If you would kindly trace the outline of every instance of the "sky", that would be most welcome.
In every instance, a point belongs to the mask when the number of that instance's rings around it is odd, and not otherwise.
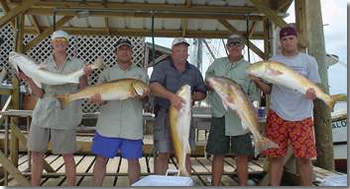
[[[324,25],[324,31],[326,54],[334,54],[339,56],[340,63],[335,64],[329,68],[328,73],[329,86],[330,94],[343,93],[347,93],[347,25],[347,2],[342,0],[321,0],[322,17]],[[173,38],[155,38],[155,43],[166,47],[170,47],[171,42]],[[212,60],[208,52],[204,52],[203,57],[203,66],[202,73],[206,70]],[[289,16],[285,18],[285,22],[295,22],[294,7],[294,2],[287,12],[289,13]],[[251,62],[259,61],[259,58],[251,54]],[[221,56],[225,56],[225,51],[221,48],[218,53],[219,57]],[[211,41],[214,47],[216,43],[219,44],[220,42],[219,40],[215,41]],[[146,38],[146,41],[151,42],[151,38]],[[256,43],[254,43],[258,46],[262,46]],[[247,55],[246,51],[244,55]],[[191,58],[189,56],[189,61]]]

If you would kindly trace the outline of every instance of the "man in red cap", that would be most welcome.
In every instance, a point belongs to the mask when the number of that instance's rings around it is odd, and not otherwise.
[[[267,137],[279,145],[279,148],[272,148],[265,151],[265,154],[269,157],[270,163],[270,184],[277,187],[280,183],[283,171],[283,159],[286,154],[289,140],[293,148],[294,156],[297,160],[297,165],[300,171],[303,185],[308,186],[312,186],[312,164],[311,159],[317,156],[316,148],[314,139],[313,112],[313,101],[316,97],[314,88],[309,88],[305,95],[291,89],[276,85],[265,85],[263,92],[270,94],[270,109],[267,116],[265,131]],[[315,83],[321,82],[318,70],[318,65],[315,58],[304,53],[298,52],[297,46],[298,42],[297,37],[297,32],[295,28],[291,26],[281,28],[280,33],[281,54],[272,57],[270,60],[284,64]],[[260,80],[253,77],[251,78],[255,80]]]

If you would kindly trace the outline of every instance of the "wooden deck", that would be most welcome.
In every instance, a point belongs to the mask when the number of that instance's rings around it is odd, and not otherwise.
[[[119,157],[115,157],[107,162],[106,175],[103,186],[129,186],[127,171],[127,161]],[[210,186],[211,174],[211,158],[199,157],[191,157],[192,171],[192,178],[196,186]],[[41,182],[41,186],[66,186],[66,178],[64,174],[65,170],[62,155],[46,155],[45,160],[61,175],[55,177],[48,175],[45,171]],[[76,155],[75,158],[77,169],[77,186],[89,186],[92,178],[92,172],[95,161],[95,156],[91,155]],[[238,178],[236,172],[236,165],[233,157],[230,156],[225,158],[224,173],[222,178],[221,185],[226,186],[238,186]],[[249,163],[249,181],[250,185],[259,185],[259,183],[265,174],[262,167],[263,165],[263,158],[252,160]],[[140,159],[142,177],[153,174],[153,166],[154,160],[152,156],[145,156]],[[316,186],[320,185],[324,178],[331,175],[341,175],[341,173],[328,171],[314,166],[314,172],[315,176],[313,184]],[[28,167],[28,155],[24,153],[20,153],[19,164],[18,169],[29,179],[30,173]],[[177,168],[176,158],[171,158],[169,162],[169,168]],[[17,181],[13,179],[10,174],[9,179],[8,186],[18,186]],[[0,181],[3,186],[3,177]]]

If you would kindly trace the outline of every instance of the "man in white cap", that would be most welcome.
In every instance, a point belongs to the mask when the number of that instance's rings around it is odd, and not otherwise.
[[[32,173],[31,180],[32,186],[39,186],[40,184],[43,168],[43,154],[47,151],[49,140],[52,147],[52,152],[56,154],[62,154],[65,164],[65,168],[67,179],[67,184],[74,187],[76,179],[76,171],[74,157],[73,153],[76,151],[76,128],[80,123],[82,118],[82,114],[80,101],[73,102],[72,104],[61,110],[58,100],[54,97],[58,94],[71,93],[83,88],[88,85],[87,83],[87,77],[91,72],[91,68],[84,66],[84,64],[80,59],[69,57],[67,51],[69,44],[69,36],[66,32],[59,30],[53,33],[51,37],[52,40],[53,54],[41,64],[43,67],[49,71],[61,74],[67,74],[78,70],[84,67],[85,75],[80,78],[80,84],[68,84],[52,86],[50,85],[42,85],[41,89],[34,83],[32,79],[28,77],[23,73],[19,73],[19,77],[23,79],[28,83],[32,90],[33,95],[39,98],[33,112],[33,117],[30,130],[28,144],[28,148],[31,152],[32,161],[31,168]]]
[[[150,81],[150,86],[152,93],[155,97],[154,102],[155,123],[153,132],[154,138],[154,149],[157,155],[155,162],[155,168],[154,172],[163,176],[168,168],[169,154],[174,151],[170,136],[168,113],[169,106],[172,105],[179,109],[182,106],[183,100],[176,95],[176,91],[185,84],[190,85],[192,90],[192,101],[200,101],[206,97],[206,87],[200,72],[195,66],[187,62],[188,54],[188,47],[189,45],[184,38],[175,38],[172,43],[171,56],[165,60],[157,64],[154,68]],[[192,149],[195,147],[194,136],[194,128],[191,128],[189,141]],[[191,173],[191,169],[189,155],[187,155],[187,162],[186,167],[188,172]]]

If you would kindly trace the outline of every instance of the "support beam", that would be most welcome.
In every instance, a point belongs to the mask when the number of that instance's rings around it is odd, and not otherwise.
[[[110,31],[109,21],[109,18],[108,17],[104,17],[105,25],[106,30],[108,33],[112,33]]]
[[[182,36],[185,36],[186,35],[187,23],[188,25],[187,19],[181,19],[181,24]]]
[[[0,3],[5,13],[11,12],[10,11],[10,9],[8,5],[6,0],[0,0]],[[13,29],[14,27],[15,29],[15,22],[13,18],[10,23]]]
[[[24,51],[25,52],[34,47],[44,39],[53,33],[53,27],[48,27],[50,28],[45,29],[41,34],[31,41],[25,46]],[[56,23],[56,29],[58,29],[60,28],[66,23],[74,17],[72,16],[66,16],[62,18]]]
[[[251,4],[252,2],[258,10],[263,13],[276,24],[280,27],[287,25],[287,24],[282,18],[277,15],[275,11],[274,11],[264,4],[263,3],[261,0],[250,0]]]
[[[305,52],[306,52],[306,46],[307,48],[306,40],[307,42],[306,37],[307,33],[306,32],[307,28],[306,19],[306,3],[305,1],[307,0],[296,0],[295,2],[295,6],[296,26],[298,33],[298,46],[300,51]]]
[[[18,154],[19,148],[18,139],[14,133],[15,132],[11,132],[10,145],[10,154],[11,160],[14,166],[17,167],[18,165]],[[19,82],[17,78],[18,77],[12,77],[13,92],[12,95],[12,108],[15,109],[19,109],[19,95],[20,91],[19,86]],[[18,118],[12,117],[11,116],[10,122],[11,128],[13,124],[16,128],[18,124]]]
[[[186,0],[186,7],[189,7],[187,8],[191,7],[192,2],[190,1],[192,0]]]
[[[36,30],[39,35],[41,33],[41,29],[39,24],[35,16],[36,15],[30,15],[32,25]]]
[[[27,10],[31,7],[36,3],[40,1],[41,0],[27,0],[25,1],[24,1],[20,4],[19,4],[13,9],[5,15],[4,16],[0,18],[0,27],[4,26],[6,24],[11,20],[21,13],[22,13]]]
[[[263,22],[264,32],[265,36],[264,41],[264,52],[265,56],[264,60],[268,60],[271,52],[271,48],[270,33],[270,26],[268,18],[265,18]]]
[[[329,93],[328,78],[328,73],[326,61],[326,56],[322,17],[321,10],[321,4],[320,0],[316,0],[310,1],[305,0],[306,6],[306,11],[307,25],[308,53],[313,56],[314,56],[318,64],[318,69],[321,79],[321,87],[325,93]],[[331,121],[331,117],[329,108],[321,101],[317,99],[314,102],[314,114],[315,132],[317,151],[317,158],[316,165],[320,167],[331,171],[334,170],[334,160],[333,143]]]
[[[64,30],[69,33],[73,35],[108,35],[131,36],[150,36],[150,29],[140,28],[141,29],[121,28],[110,28],[110,33],[107,32],[105,27],[94,27],[90,28],[84,27],[61,27],[60,29]],[[233,32],[225,30],[225,31],[201,30],[186,30],[186,35],[184,36],[182,35],[182,31],[177,29],[155,29],[154,34],[158,37],[176,37],[197,38],[222,38],[223,36],[227,36]],[[252,39],[263,39],[264,35],[262,32],[255,32],[252,37]],[[35,28],[31,27],[25,27],[25,33],[31,33],[36,34]],[[44,27],[40,27],[44,30],[48,29],[50,27]]]
[[[17,168],[13,165],[11,161],[9,161],[4,153],[0,150],[0,162],[1,164],[5,169],[7,171],[11,174],[20,185],[21,186],[31,186],[30,182],[25,178]]]
[[[248,38],[250,39],[252,36],[256,28],[257,22],[258,21],[253,21],[252,24],[251,28],[249,30]]]
[[[234,33],[242,35],[242,32],[240,32],[235,28],[226,20],[222,19],[218,19],[219,22],[224,26],[232,33]],[[245,44],[250,46],[248,47],[259,56],[263,59],[264,59],[264,52],[263,52],[257,47],[249,40],[245,40]]]

